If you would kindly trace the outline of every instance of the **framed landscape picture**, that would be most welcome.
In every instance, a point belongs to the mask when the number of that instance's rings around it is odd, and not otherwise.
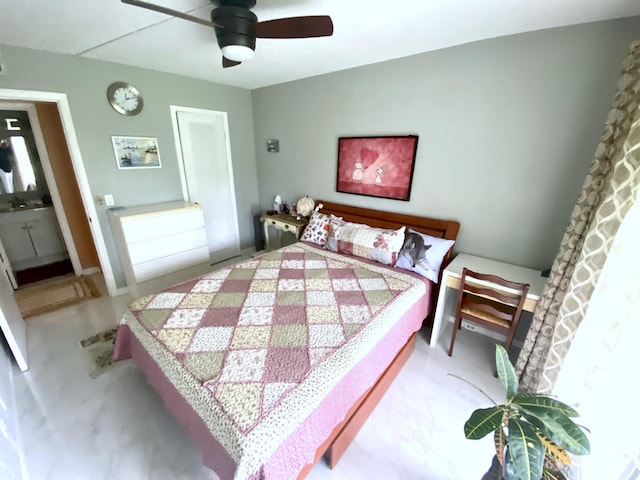
[[[158,149],[158,138],[150,137],[112,136],[112,142],[117,163],[119,169],[161,168],[161,162]]]
[[[337,191],[341,192],[408,201],[410,197],[412,179],[417,149],[418,136],[409,135],[407,136],[349,137],[340,137],[338,143]]]

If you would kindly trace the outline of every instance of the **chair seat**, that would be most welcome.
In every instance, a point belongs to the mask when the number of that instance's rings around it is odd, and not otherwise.
[[[501,326],[507,329],[509,329],[511,325],[510,321],[499,318],[487,312],[467,306],[463,306],[461,309],[461,313],[473,316],[494,324]]]

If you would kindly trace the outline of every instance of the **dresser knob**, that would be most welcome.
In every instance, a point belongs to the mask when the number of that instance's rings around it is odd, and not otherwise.
[[[289,227],[289,225],[285,224],[285,229],[288,229]]]
[[[270,222],[274,225],[277,223],[274,221]]]

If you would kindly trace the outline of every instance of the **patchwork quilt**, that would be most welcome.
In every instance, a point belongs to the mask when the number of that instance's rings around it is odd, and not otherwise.
[[[203,421],[211,433],[237,465],[235,479],[253,479],[277,448],[320,403],[337,383],[378,343],[407,309],[424,296],[426,287],[422,280],[406,272],[298,243],[222,269],[132,302],[122,320],[159,366],[167,378]]]

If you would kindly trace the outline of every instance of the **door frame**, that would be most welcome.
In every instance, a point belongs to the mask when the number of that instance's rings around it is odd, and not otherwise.
[[[35,105],[32,103],[23,103],[5,102],[0,105],[0,110],[15,110],[26,111],[29,119],[37,150],[52,201],[54,210],[61,233],[76,276],[82,274],[82,267],[66,216],[63,209],[62,202],[55,180],[48,153],[40,125]]]
[[[88,216],[89,224],[105,283],[111,297],[121,293],[117,287],[100,224],[97,214],[82,157],[75,129],[67,96],[65,93],[11,89],[0,88],[0,100],[17,103],[24,102],[46,102],[55,103],[58,109],[77,184],[79,188],[85,212]],[[69,226],[64,212],[59,194],[47,156],[48,169],[51,180],[47,174],[47,168],[43,168],[51,193],[56,213],[62,229],[64,224],[67,230],[67,234],[71,237]],[[72,238],[71,242],[79,266],[79,261]],[[54,198],[53,190],[55,190],[57,198]],[[40,133],[40,140],[44,141]]]
[[[237,236],[238,246],[238,254],[241,250],[239,227],[237,210],[236,195],[236,189],[233,164],[231,150],[229,129],[227,112],[214,110],[180,106],[176,105],[170,105],[171,118],[174,136],[174,141],[178,163],[183,194],[183,199],[189,202],[189,197],[184,158],[182,152],[177,114],[180,112],[202,114],[218,117],[222,119],[225,142],[225,149],[227,160],[230,182],[233,189],[233,194],[231,200],[234,213],[234,226]]]

